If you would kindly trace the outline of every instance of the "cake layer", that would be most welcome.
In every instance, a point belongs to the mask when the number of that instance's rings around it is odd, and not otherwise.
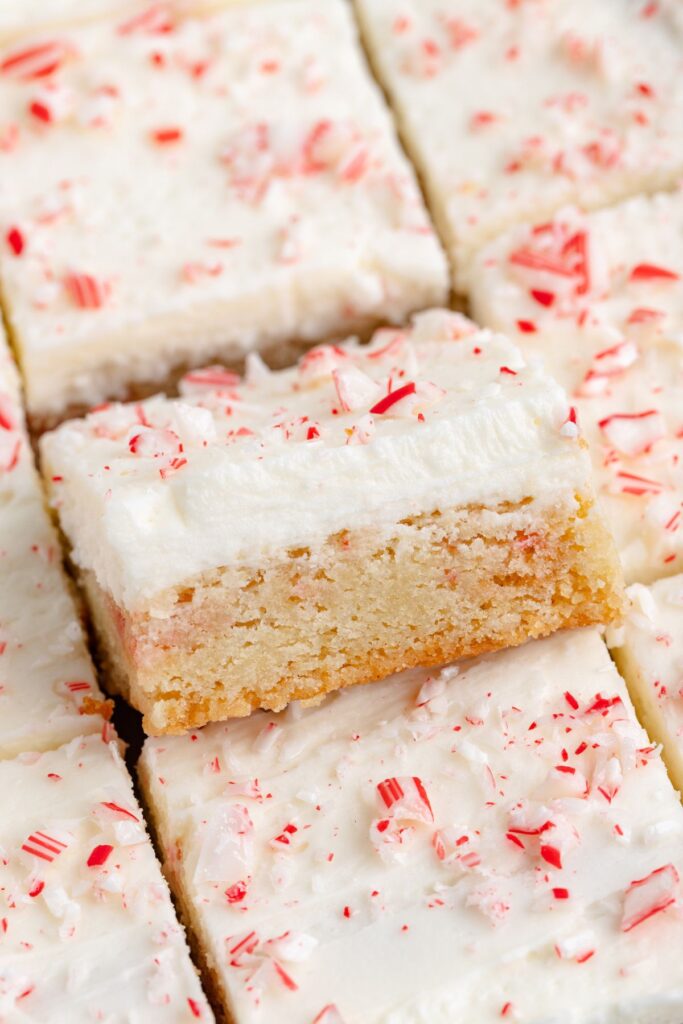
[[[546,217],[567,201],[592,207],[676,182],[683,171],[683,144],[679,129],[683,116],[683,25],[678,2],[636,3],[626,0],[544,0],[540,3],[502,3],[497,0],[355,0],[373,60],[398,113],[406,144],[422,173],[432,207],[455,264],[457,290],[466,290],[471,251],[516,221]]]
[[[144,713],[143,727],[149,734],[175,733],[210,722],[248,714],[255,708],[282,709],[289,701],[314,699],[342,686],[371,682],[408,666],[429,665],[518,644],[561,628],[611,620],[621,611],[612,541],[589,505],[531,502],[488,509],[468,506],[403,520],[388,532],[350,530],[262,566],[227,569],[205,574],[167,595],[168,614],[122,614],[87,573],[84,582],[110,684]]]
[[[647,582],[683,569],[683,530],[679,530],[683,505],[683,260],[683,191],[641,198],[586,216],[569,207],[538,227],[518,227],[487,247],[473,266],[471,299],[474,314],[486,325],[510,332],[528,357],[538,355],[576,403],[581,427],[590,445],[598,488],[629,580]]]
[[[128,776],[114,744],[93,736],[76,740],[55,751],[0,762],[0,805],[2,856],[0,860],[0,1018],[5,1022],[91,1024],[96,1021],[132,1024],[187,1024],[214,1020],[191,963],[182,928],[177,923],[165,881],[158,866]]]
[[[683,576],[679,575],[658,581],[648,587],[636,583],[629,590],[632,606],[623,627],[609,631],[608,636],[613,655],[629,686],[640,715],[650,734],[663,745],[663,755],[669,767],[674,784],[683,792]]]
[[[677,1024],[683,1013],[682,922],[679,881],[683,812],[656,751],[638,724],[625,689],[596,632],[584,630],[432,673],[412,672],[376,685],[339,693],[314,709],[290,708],[284,715],[261,714],[179,738],[148,740],[140,763],[141,779],[160,839],[169,876],[201,946],[207,976],[236,1024],[281,1020],[294,1024],[343,1021],[349,1024],[492,1024],[502,1019],[533,1024]]]
[[[0,151],[0,280],[25,379],[29,412],[39,424],[112,395],[120,397],[170,381],[179,369],[219,358],[232,363],[257,348],[283,364],[307,343],[383,321],[402,320],[409,311],[443,300],[447,293],[447,270],[412,171],[400,150],[387,109],[365,66],[345,0],[268,0],[254,4],[230,4],[212,16],[182,18],[156,4],[147,15],[114,18],[11,45],[0,52],[0,105],[4,112]]]
[[[61,548],[50,523],[23,420],[18,379],[7,345],[0,333],[0,758],[57,746],[79,735],[101,730],[108,711],[97,685],[79,617],[63,570]]]
[[[412,329],[380,331],[369,346],[325,346],[312,350],[295,369],[272,374],[256,363],[244,381],[217,368],[192,373],[183,384],[183,397],[106,408],[43,437],[44,470],[82,579],[113,686],[144,713],[148,732],[175,732],[263,707],[279,711],[291,699],[310,699],[341,686],[371,681],[416,664],[434,664],[518,643],[563,627],[610,621],[620,610],[621,592],[613,543],[593,505],[589,465],[563,392],[503,338],[481,330],[458,314],[436,311],[417,316]]]

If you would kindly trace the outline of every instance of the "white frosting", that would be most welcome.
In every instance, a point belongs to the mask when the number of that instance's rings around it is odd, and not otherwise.
[[[131,3],[127,0],[0,0],[0,38],[10,38],[21,34],[71,22],[76,22],[130,8],[135,6],[135,0]],[[148,5],[141,2],[137,5],[141,8]]]
[[[568,201],[596,207],[633,193],[676,182],[683,171],[683,24],[677,0],[652,3],[621,0],[543,0],[505,3],[487,0],[356,0],[375,62],[402,119],[405,138],[421,170],[456,263],[458,287],[467,287],[467,265],[472,249],[516,221],[546,216]]]
[[[683,919],[677,875],[682,869],[683,812],[659,757],[637,722],[624,686],[596,632],[588,631],[553,638],[429,675],[419,670],[371,686],[346,690],[314,709],[255,715],[181,737],[147,740],[141,767],[172,876],[191,902],[209,961],[216,965],[236,1024],[337,1022],[379,1024],[493,1024],[503,1020],[560,1024],[628,1024],[651,1021],[673,1024],[683,1016]]]
[[[213,1020],[196,975],[126,771],[115,747],[94,736],[75,740],[56,751],[0,762],[0,815],[2,822],[0,869],[0,1017],[4,1024],[93,1024],[97,1021],[109,1024],[194,1024]]]
[[[683,569],[683,191],[637,199],[584,217],[571,208],[560,212],[544,231],[518,227],[486,248],[473,266],[471,296],[474,315],[490,327],[508,332],[529,356],[538,355],[578,405],[580,424],[591,447],[598,487],[619,548],[628,580],[646,582]]]
[[[62,426],[41,440],[45,471],[77,564],[94,572],[101,586],[129,609],[149,605],[158,593],[203,571],[225,565],[257,565],[293,546],[316,544],[342,529],[389,527],[406,516],[470,503],[495,504],[529,497],[573,504],[576,491],[586,488],[590,469],[568,418],[569,407],[562,390],[534,366],[524,367],[519,351],[504,338],[480,331],[460,314],[434,311],[416,316],[413,329],[378,331],[369,347],[319,347],[303,359],[297,368],[272,374],[256,364],[243,384],[229,374],[221,390],[212,371],[187,377],[181,399],[154,398],[140,405],[113,406]],[[382,411],[383,396],[400,394],[401,387],[416,391]]]
[[[5,340],[0,334],[0,758],[12,756],[20,752],[57,746],[78,735],[103,729],[103,719],[97,714],[81,714],[85,702],[102,700],[87,651],[83,631],[62,571],[60,546],[49,521],[40,482],[34,466],[30,443],[24,428],[17,376]]]
[[[19,345],[31,413],[60,413],[71,401],[92,404],[106,396],[122,395],[133,380],[164,382],[173,366],[203,364],[219,355],[233,361],[249,351],[283,342],[319,341],[368,320],[402,320],[410,310],[445,300],[448,272],[410,167],[400,151],[386,107],[365,67],[345,0],[271,0],[254,4],[237,4],[211,17],[179,19],[163,14],[141,22],[129,17],[103,21],[37,41],[49,47],[41,57],[18,57],[37,42],[28,38],[0,51],[0,270],[8,314]]]
[[[608,639],[620,658],[635,699],[642,709],[651,730],[664,745],[664,755],[670,767],[675,786],[683,790],[683,574],[658,581],[648,588],[637,583],[628,590],[632,605],[623,627],[608,634]]]
[[[120,14],[133,14],[146,12],[152,7],[183,11],[220,6],[221,0],[163,0],[159,3],[152,3],[148,0],[0,0],[0,38],[10,38],[21,35],[87,21],[107,15]],[[222,0],[223,4],[232,0]]]

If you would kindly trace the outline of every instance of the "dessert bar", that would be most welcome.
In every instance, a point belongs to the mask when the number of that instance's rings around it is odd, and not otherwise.
[[[663,745],[663,756],[668,765],[675,786],[683,792],[683,575],[661,579],[648,587],[636,583],[628,590],[632,606],[622,627],[607,632],[612,654],[626,680],[638,711],[651,736]]]
[[[678,2],[639,3],[628,0],[548,0],[540,4],[493,0],[355,0],[375,67],[395,106],[407,147],[421,172],[437,222],[454,260],[456,289],[467,290],[469,260],[474,249],[517,221],[545,218],[567,201],[593,207],[675,183],[683,172],[683,23]]]
[[[62,551],[50,521],[23,419],[17,374],[4,338],[0,332],[0,758],[55,747],[79,735],[105,729],[109,708],[97,685],[71,590],[62,568]]]
[[[113,685],[144,713],[147,732],[174,732],[263,707],[279,711],[289,700],[314,698],[340,686],[368,682],[417,664],[434,664],[518,643],[563,627],[610,621],[621,607],[620,575],[613,542],[594,503],[589,464],[571,406],[559,386],[535,365],[526,366],[517,347],[457,314],[437,310],[417,315],[411,328],[379,330],[369,345],[320,346],[303,357],[296,368],[272,373],[255,361],[244,380],[217,368],[194,372],[183,381],[181,398],[106,407],[42,437],[45,477],[85,590]]]
[[[312,710],[293,707],[279,716],[264,712],[185,736],[147,740],[140,774],[161,842],[171,883],[201,944],[207,979],[236,1024],[284,1020],[291,1024],[497,1024],[511,1020],[532,1024],[678,1024],[683,1017],[683,985],[681,891],[683,812],[658,753],[635,718],[625,687],[595,630],[567,633],[430,674],[419,669],[367,688],[343,691]]]
[[[0,1014],[3,1021],[42,1024],[86,1024],[115,1021],[145,1024],[209,1024],[214,1021],[191,962],[182,928],[178,925],[166,885],[154,855],[130,781],[115,744],[92,736],[74,740],[57,750],[0,762],[0,809],[2,853],[0,865]]]
[[[37,428],[111,397],[130,397],[174,383],[180,369],[216,360],[238,364],[249,351],[260,350],[282,366],[313,342],[405,318],[410,311],[443,301],[448,291],[446,262],[424,207],[412,169],[401,152],[388,111],[366,67],[346,0],[268,0],[254,4],[234,3],[207,17],[182,17],[163,5],[34,38],[27,36],[0,51],[0,287],[25,380],[28,412]]]

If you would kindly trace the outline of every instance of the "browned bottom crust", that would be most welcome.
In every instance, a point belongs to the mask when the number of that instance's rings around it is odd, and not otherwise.
[[[613,541],[589,499],[541,509],[531,500],[494,509],[469,507],[434,512],[405,520],[384,531],[357,530],[335,535],[317,547],[293,550],[261,567],[232,567],[213,571],[165,594],[161,611],[126,614],[112,604],[91,575],[85,574],[84,582],[111,685],[144,713],[144,728],[151,734],[176,733],[214,721],[248,714],[255,708],[279,710],[292,700],[314,700],[339,687],[371,682],[416,665],[434,665],[515,645],[556,630],[611,621],[621,613],[623,598],[620,571]]]

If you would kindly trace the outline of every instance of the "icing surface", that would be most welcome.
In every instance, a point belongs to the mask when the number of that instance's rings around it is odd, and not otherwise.
[[[17,375],[4,337],[0,335],[0,757],[56,746],[80,734],[103,729],[101,715],[84,711],[98,711],[102,699],[86,647],[84,635],[62,568],[60,546],[50,523],[23,420]]]
[[[21,349],[29,409],[52,413],[77,400],[89,404],[124,390],[131,380],[164,381],[174,365],[199,365],[223,350],[233,361],[248,351],[281,341],[320,340],[364,320],[400,320],[412,309],[445,299],[448,272],[412,172],[399,148],[388,112],[364,65],[348,6],[343,0],[274,0],[252,4],[228,4],[227,9],[204,18],[179,18],[163,3],[142,12],[11,44],[0,51],[0,268],[9,316]]]
[[[293,707],[279,716],[262,712],[181,737],[147,740],[142,763],[169,866],[195,906],[209,958],[217,965],[237,1024],[286,1019],[289,1024],[341,1021],[351,1024],[491,1024],[501,1019],[536,1024],[574,1024],[679,1020],[683,1006],[682,925],[679,879],[683,812],[656,751],[635,718],[625,689],[596,631],[566,634],[433,673],[414,671],[374,685],[343,691],[312,710]]]
[[[517,3],[487,0],[356,0],[376,64],[403,121],[404,134],[421,168],[457,264],[456,284],[466,290],[470,251],[515,221],[545,217],[567,201],[595,207],[633,193],[676,182],[683,170],[683,141],[678,129],[683,119],[683,21],[677,0],[652,3],[621,0],[541,0]]]
[[[115,745],[94,736],[74,740],[58,750],[0,762],[0,841],[3,849],[0,864],[0,1020],[7,1024],[21,1021],[42,1024],[92,1024],[97,1021],[112,1024],[191,1024],[213,1020],[195,973],[131,785]]]

